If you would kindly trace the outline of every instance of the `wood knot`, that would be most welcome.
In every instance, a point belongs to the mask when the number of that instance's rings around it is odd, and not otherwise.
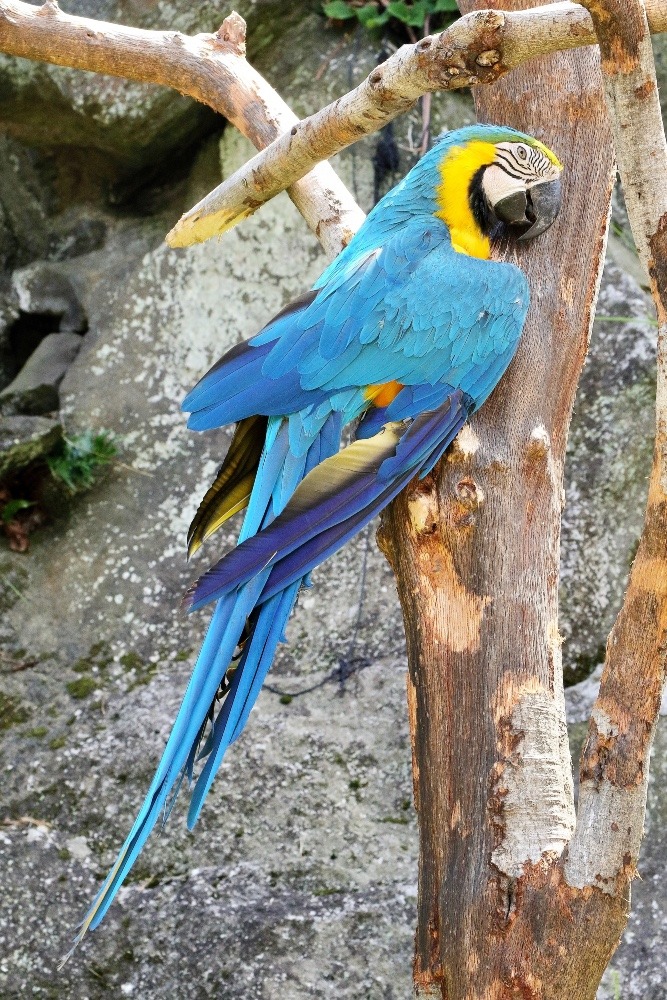
[[[450,459],[455,456],[460,460],[467,460],[472,458],[478,452],[480,445],[480,440],[470,424],[466,423],[455,439],[449,455]]]
[[[468,509],[475,509],[484,499],[484,493],[471,477],[465,477],[457,483],[455,490],[458,501]]]
[[[433,45],[433,40],[431,36],[426,36],[417,43],[416,48],[418,52],[423,52],[429,49]]]
[[[477,18],[482,21],[484,27],[490,30],[497,30],[505,26],[505,17],[503,13],[499,11],[489,10],[488,11],[480,12]]]
[[[637,100],[646,100],[652,94],[655,89],[655,85],[652,79],[648,79],[642,84],[634,89],[634,95]]]
[[[496,49],[490,49],[479,53],[475,60],[478,65],[482,67],[490,67],[495,65],[500,62],[501,58],[500,52]]]
[[[240,55],[245,56],[246,48],[246,21],[236,12],[234,11],[225,18],[217,32],[216,37],[219,42],[235,50]]]
[[[382,74],[380,70],[376,69],[370,74],[369,79],[370,84],[375,87],[381,83],[382,79]]]
[[[535,461],[544,460],[550,451],[551,445],[550,436],[544,424],[538,424],[531,432],[526,451],[526,456],[529,461]]]
[[[428,477],[410,490],[408,497],[408,509],[411,525],[416,535],[428,535],[435,534],[438,529],[439,522],[437,493],[432,479]]]

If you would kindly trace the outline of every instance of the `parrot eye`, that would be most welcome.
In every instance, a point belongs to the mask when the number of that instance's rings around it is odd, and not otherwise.
[[[525,162],[528,158],[529,153],[527,147],[522,144],[518,144],[516,148],[516,153],[517,157],[520,161]]]

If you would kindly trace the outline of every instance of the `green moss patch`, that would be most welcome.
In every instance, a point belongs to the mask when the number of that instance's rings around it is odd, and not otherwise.
[[[6,730],[16,725],[26,722],[30,716],[30,711],[26,707],[22,705],[19,699],[14,698],[0,690],[0,730]]]
[[[26,731],[25,736],[29,738],[40,739],[47,735],[48,730],[46,726],[38,726]]]
[[[157,662],[144,662],[140,656],[134,651],[130,651],[120,657],[120,662],[126,672],[133,675],[127,689],[129,692],[139,686],[148,684],[157,671],[159,661]]]
[[[144,665],[142,659],[136,652],[130,651],[120,657],[120,663],[126,671],[142,669]]]
[[[66,689],[70,696],[76,699],[84,699],[97,689],[98,683],[93,677],[83,676],[76,680],[66,683]]]

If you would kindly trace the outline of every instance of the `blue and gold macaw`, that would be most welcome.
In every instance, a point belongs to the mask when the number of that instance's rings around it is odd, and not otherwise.
[[[226,748],[240,735],[261,688],[297,596],[312,569],[352,537],[414,477],[428,474],[471,414],[481,406],[504,373],[517,348],[530,300],[526,278],[517,267],[490,259],[490,240],[506,226],[517,227],[522,241],[544,233],[559,212],[561,163],[541,142],[509,128],[476,125],[443,135],[401,182],[377,204],[346,249],[327,268],[312,289],[283,309],[259,334],[229,351],[200,381],[183,401],[191,429],[202,431],[236,422],[236,430],[225,461],[192,522],[188,539],[190,554],[234,513],[247,508],[237,546],[197,581],[185,598],[191,610],[214,604],[213,616],[155,778],[127,840],[82,925],[79,937],[99,924],[156,822],[168,815],[184,776],[193,784],[187,826],[193,828]],[[358,420],[354,442],[339,451],[343,427]],[[196,781],[192,778],[197,761],[205,761]]]

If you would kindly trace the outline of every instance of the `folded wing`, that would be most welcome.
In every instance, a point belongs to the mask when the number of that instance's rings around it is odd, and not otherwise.
[[[281,514],[269,525],[234,549],[199,579],[186,596],[186,607],[195,610],[236,590],[252,579],[271,569],[258,604],[266,600],[301,577],[338,548],[374,516],[417,474],[429,471],[464,424],[473,407],[473,401],[459,390],[453,390],[438,409],[422,413],[410,422],[388,424],[376,435],[356,441],[319,465],[306,476]]]

